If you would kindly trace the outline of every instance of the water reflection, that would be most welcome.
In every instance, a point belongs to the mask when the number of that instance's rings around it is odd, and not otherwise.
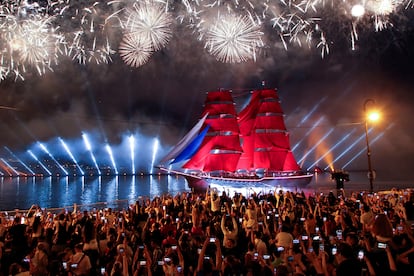
[[[83,206],[90,206],[85,209],[90,209],[92,204],[101,203],[99,207],[125,208],[130,204],[143,197],[154,197],[167,193],[175,195],[180,192],[186,191],[190,191],[184,178],[177,176],[126,176],[78,177],[22,177],[18,178],[0,177],[0,210],[5,210],[10,211],[16,209],[20,209],[25,210],[30,208],[32,204],[36,204],[44,208],[57,208],[72,207],[74,203]],[[312,183],[305,189],[305,193],[310,192],[325,192],[335,189],[335,185],[329,175],[324,179],[320,178]],[[394,187],[402,188],[413,187],[412,183],[403,183],[387,182],[381,183],[377,181],[374,187],[376,191],[390,189]],[[366,179],[356,182],[351,181],[345,184],[345,188],[347,192],[351,190],[367,190],[369,186]],[[247,188],[238,190],[238,191],[246,194],[253,192]],[[232,195],[234,191],[224,189]],[[262,193],[269,192],[269,190],[263,190]]]
[[[75,203],[82,206],[86,206],[97,203],[104,203],[109,207],[118,207],[120,201],[124,205],[135,202],[139,197],[146,196],[152,197],[168,193],[175,193],[189,190],[186,182],[183,178],[175,176],[104,176],[100,177],[46,177],[30,178],[22,177],[18,178],[0,177],[0,210],[29,209],[33,203],[45,208],[58,208],[71,207]]]

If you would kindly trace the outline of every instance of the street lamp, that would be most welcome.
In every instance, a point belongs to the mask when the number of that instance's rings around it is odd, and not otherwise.
[[[377,121],[379,118],[379,113],[375,111],[370,111],[368,114],[367,109],[367,105],[370,103],[375,104],[375,101],[372,99],[368,99],[364,102],[363,109],[364,107],[365,123],[365,129],[366,147],[367,151],[368,167],[368,175],[370,186],[370,190],[371,194],[373,191],[373,187],[374,173],[372,168],[371,157],[371,153],[369,140],[368,131],[368,120],[371,121]]]

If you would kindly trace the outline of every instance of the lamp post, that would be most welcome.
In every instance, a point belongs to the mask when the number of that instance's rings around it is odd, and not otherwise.
[[[367,104],[371,102],[371,103],[375,103],[376,102],[372,99],[368,99],[364,102],[363,109],[364,107],[365,123],[365,131],[366,145],[368,164],[368,175],[370,186],[370,193],[374,192],[373,191],[373,184],[374,176],[372,168],[371,157],[371,153],[369,140],[368,131],[368,119],[367,108]]]

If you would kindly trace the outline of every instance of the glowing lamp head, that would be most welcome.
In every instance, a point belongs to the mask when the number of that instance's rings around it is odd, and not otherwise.
[[[362,4],[357,4],[352,7],[351,12],[352,16],[356,17],[360,17],[364,15],[365,14],[365,10],[364,6],[360,5]]]
[[[370,111],[367,115],[367,119],[372,122],[375,122],[379,120],[380,119],[380,115],[379,112],[375,111]]]

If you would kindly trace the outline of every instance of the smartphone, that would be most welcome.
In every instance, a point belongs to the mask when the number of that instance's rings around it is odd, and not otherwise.
[[[71,268],[77,268],[78,264],[76,263],[72,264],[71,263]]]
[[[144,260],[142,261],[140,261],[140,265],[143,266],[147,265],[146,264],[146,261]]]
[[[313,247],[309,247],[308,252],[310,253],[314,252]]]
[[[239,223],[242,223],[243,222],[243,218],[239,218]]]
[[[293,244],[298,244],[301,242],[297,239],[294,239],[293,242]]]
[[[363,260],[364,256],[364,251],[362,250],[361,249],[358,253],[358,258],[359,260]]]
[[[397,230],[400,231],[404,230],[403,229],[403,226],[397,226]]]
[[[284,247],[279,247],[278,246],[277,251],[280,252],[284,251]]]
[[[385,243],[378,242],[378,247],[379,249],[383,249],[387,248],[387,244]]]
[[[171,246],[172,250],[176,250],[177,249],[177,245],[173,245]]]
[[[105,267],[101,267],[101,271],[100,269],[101,273],[101,275],[104,275],[106,271]]]
[[[324,251],[324,244],[320,244],[319,247],[319,251],[322,252]]]
[[[206,260],[209,260],[211,258],[208,256],[204,256],[205,261]]]
[[[119,253],[123,253],[124,252],[124,248],[120,248],[119,251]]]
[[[210,240],[211,243],[215,243],[216,239],[217,238],[211,237]]]
[[[177,272],[180,273],[183,271],[181,266],[177,266]]]
[[[162,266],[163,264],[164,266],[164,261],[158,261],[158,265]]]
[[[171,259],[169,257],[165,257],[164,260],[164,261],[168,263],[169,262],[171,262]]]
[[[325,217],[323,217],[323,222],[326,222],[327,218]]]
[[[140,249],[144,249],[144,245],[140,245],[139,248]]]
[[[266,260],[270,259],[270,255],[263,255],[263,259]]]
[[[308,240],[308,236],[306,235],[302,235],[301,239],[302,237],[302,240]]]
[[[338,230],[336,231],[337,237],[340,241],[342,238],[342,230]]]
[[[300,221],[304,222],[306,220],[303,216],[302,218],[301,216]]]
[[[179,222],[179,218],[177,218],[175,220],[177,224]]]
[[[288,256],[288,262],[293,262],[294,258],[293,256]]]
[[[62,262],[62,266],[64,270],[67,270],[67,262]]]
[[[337,248],[335,247],[333,247],[331,251],[332,255],[336,255],[337,253]]]

